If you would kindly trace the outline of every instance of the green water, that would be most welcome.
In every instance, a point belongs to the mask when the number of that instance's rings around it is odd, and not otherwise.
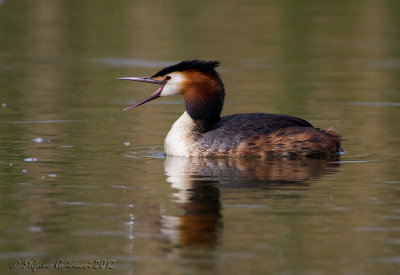
[[[211,1],[1,0],[0,8],[0,274],[59,274],[63,269],[65,274],[397,274],[400,267],[400,80],[400,4],[395,1]],[[154,92],[154,86],[115,80],[123,76],[150,76],[163,67],[185,59],[219,60],[222,65],[219,69],[227,94],[223,114],[250,112],[283,113],[301,117],[322,128],[334,127],[343,137],[344,153],[339,160],[279,160],[269,161],[241,159],[203,160],[163,157],[163,141],[171,125],[185,109],[181,97],[162,98],[125,113],[122,109]]]

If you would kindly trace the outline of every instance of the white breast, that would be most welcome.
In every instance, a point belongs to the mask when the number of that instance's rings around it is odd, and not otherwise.
[[[173,124],[165,140],[164,146],[165,154],[173,156],[183,156],[188,157],[193,155],[196,147],[195,136],[194,130],[196,125],[192,118],[185,111],[181,117]]]

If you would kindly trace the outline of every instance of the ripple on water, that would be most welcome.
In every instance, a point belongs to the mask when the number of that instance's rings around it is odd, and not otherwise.
[[[57,203],[62,205],[79,206],[93,206],[112,207],[121,207],[132,208],[135,206],[132,204],[124,204],[106,203],[95,203],[79,201],[61,201]]]
[[[24,159],[25,162],[36,162],[38,159],[34,157],[32,157]]]
[[[392,257],[383,257],[373,258],[369,260],[376,263],[392,263],[399,264],[400,262],[400,256],[396,256]]]
[[[75,122],[88,122],[88,120],[43,120],[39,121],[13,121],[8,123],[13,124],[27,124],[44,123],[58,123]]]
[[[399,238],[395,238],[393,239],[389,239],[384,242],[390,244],[400,245],[400,240]]]
[[[76,231],[72,233],[73,235],[84,236],[112,236],[127,237],[131,239],[135,237],[130,233],[125,231],[119,230],[79,230],[81,231]]]
[[[358,106],[363,106],[380,107],[400,107],[400,102],[351,102],[348,104]]]
[[[48,253],[33,251],[23,251],[21,252],[17,252],[3,253],[0,255],[0,259],[11,259],[16,258],[20,259],[39,258],[45,257],[47,254]]]
[[[132,189],[130,187],[122,185],[114,185],[112,186],[110,187],[112,188],[125,190],[128,189]]]
[[[61,185],[58,187],[63,188],[71,188],[86,189],[92,189],[100,187],[97,185]]]
[[[384,215],[380,216],[382,219],[391,220],[400,220],[400,215]]]
[[[43,231],[42,227],[35,226],[31,226],[29,229],[29,231],[34,232],[42,232]]]
[[[395,69],[400,68],[400,60],[398,59],[378,59],[380,60],[376,60],[369,63],[369,66],[373,68],[384,69]]]
[[[91,62],[111,67],[128,67],[149,68],[156,68],[165,67],[173,64],[176,62],[171,62],[153,61],[141,59],[129,58],[128,58],[107,57],[103,58],[95,58],[90,60]]]
[[[358,160],[354,161],[339,161],[329,162],[332,163],[344,164],[347,163],[365,163],[374,161],[378,161],[376,160]]]
[[[223,204],[224,208],[253,208],[251,209],[258,208],[268,208],[268,206],[267,205],[257,204]]]
[[[179,105],[183,103],[184,101],[179,99],[178,100],[170,101],[162,100],[164,101],[152,101],[147,103],[146,105]],[[136,101],[140,99],[133,100],[129,100],[121,98],[116,98],[110,101],[113,104],[126,106],[127,105],[135,103]]]
[[[32,140],[32,141],[36,143],[43,143],[45,140],[43,138],[37,137]]]
[[[360,227],[357,229],[358,231],[375,232],[400,232],[400,227],[387,227],[371,226],[367,226],[365,227]]]
[[[151,158],[164,159],[165,157],[164,151],[162,146],[154,146],[149,150],[142,150],[130,151],[126,153],[122,153],[121,156],[128,158]]]

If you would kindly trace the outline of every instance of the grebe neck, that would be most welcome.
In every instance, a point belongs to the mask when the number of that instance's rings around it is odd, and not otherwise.
[[[219,121],[223,106],[225,96],[224,85],[217,72],[213,71],[200,74],[198,73],[194,74],[193,80],[186,88],[183,94],[187,114],[198,124],[203,125],[211,125]]]
[[[167,155],[182,156],[190,156],[195,148],[195,144],[198,139],[200,135],[206,131],[206,127],[203,120],[195,120],[185,111],[181,116],[172,126],[165,140],[164,146],[164,150]]]

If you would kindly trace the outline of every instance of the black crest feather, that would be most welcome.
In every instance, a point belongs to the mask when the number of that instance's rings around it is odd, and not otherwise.
[[[181,62],[164,68],[152,76],[152,78],[166,75],[170,73],[179,71],[196,70],[204,72],[212,70],[216,70],[214,69],[219,66],[219,61],[210,61],[190,60],[185,60]]]

